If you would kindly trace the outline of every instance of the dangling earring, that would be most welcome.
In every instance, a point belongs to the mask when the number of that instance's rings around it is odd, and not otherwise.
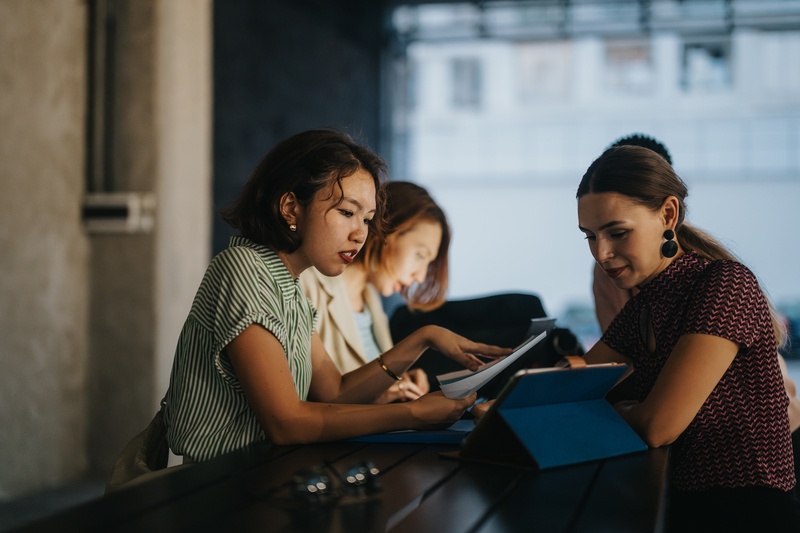
[[[678,250],[678,244],[673,240],[675,236],[673,230],[666,230],[662,236],[667,240],[662,245],[661,250],[661,254],[666,258],[672,258],[677,254]]]
[[[297,226],[294,224],[289,224],[289,229],[291,232],[295,232],[297,230]]]

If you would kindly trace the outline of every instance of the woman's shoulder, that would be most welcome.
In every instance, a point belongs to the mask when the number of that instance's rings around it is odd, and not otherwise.
[[[299,277],[299,282],[303,290],[307,296],[312,297],[319,295],[321,293],[325,293],[331,296],[342,290],[344,285],[341,277],[332,277],[326,276],[321,273],[314,267],[310,267],[302,272]]]
[[[222,270],[243,270],[250,269],[254,267],[266,268],[273,270],[284,271],[285,267],[278,254],[266,246],[260,245],[243,238],[237,241],[232,241],[230,246],[215,255],[210,264],[210,268]]]
[[[753,282],[757,279],[751,269],[744,264],[738,261],[726,259],[719,259],[708,262],[703,276],[706,280],[714,282],[715,284],[730,285],[735,286]]]

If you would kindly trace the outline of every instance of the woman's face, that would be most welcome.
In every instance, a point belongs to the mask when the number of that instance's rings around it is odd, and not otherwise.
[[[617,286],[622,289],[630,289],[647,283],[665,268],[671,260],[661,256],[660,248],[663,242],[663,232],[669,228],[664,217],[662,210],[655,212],[635,202],[628,197],[617,193],[589,193],[580,198],[578,202],[579,229],[586,235],[590,250],[596,261]]]
[[[376,207],[376,190],[372,176],[366,170],[360,169],[353,174],[341,180],[342,193],[334,183],[331,196],[330,190],[320,192],[309,206],[298,209],[297,220],[297,231],[301,238],[301,245],[295,253],[300,272],[310,266],[314,266],[323,274],[329,276],[339,276],[352,261],[363,245],[367,235],[369,223],[375,215]],[[344,201],[336,205],[342,197]]]
[[[387,268],[369,274],[370,281],[383,296],[390,296],[406,287],[410,287],[415,283],[421,283],[425,280],[430,263],[436,259],[442,238],[442,228],[439,222],[427,220],[420,220],[405,231],[399,231],[389,235],[383,252],[388,255]]]

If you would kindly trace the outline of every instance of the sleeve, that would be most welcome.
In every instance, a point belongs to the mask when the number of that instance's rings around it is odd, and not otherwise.
[[[215,269],[216,286],[214,318],[214,342],[215,364],[218,370],[227,381],[238,388],[238,380],[229,361],[223,354],[224,348],[251,324],[260,324],[276,337],[286,351],[287,349],[287,334],[285,324],[269,309],[277,309],[279,305],[280,293],[275,285],[269,283],[270,277],[259,268],[260,263],[254,253],[246,249],[236,248],[220,257]]]
[[[741,263],[724,260],[718,260],[711,263],[690,293],[685,322],[684,333],[701,333],[724,338],[745,346],[750,346],[758,336],[764,320],[770,321],[769,309],[766,299],[753,273]]]
[[[638,295],[633,297],[623,307],[620,311],[607,327],[600,340],[621,355],[633,359],[639,351],[641,335],[638,329],[640,311],[640,307],[639,303],[640,299]]]

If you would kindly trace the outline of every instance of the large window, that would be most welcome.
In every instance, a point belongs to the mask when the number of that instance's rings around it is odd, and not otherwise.
[[[452,76],[452,104],[455,109],[479,109],[481,102],[481,91],[482,85],[481,66],[478,58],[464,57],[456,57],[451,60]]]
[[[683,89],[688,92],[698,93],[703,92],[717,92],[732,89],[732,63],[730,41],[726,38],[711,38],[700,41],[689,40],[683,45],[681,80]]]
[[[523,105],[537,102],[565,100],[569,97],[572,90],[572,42],[563,40],[556,41],[530,42],[532,41],[515,43],[516,54],[518,65],[518,75],[516,87],[520,101]]]
[[[604,67],[606,84],[610,92],[619,94],[638,95],[647,95],[653,92],[655,80],[655,74],[650,44],[647,40],[608,39],[606,43],[605,63]]]
[[[790,242],[797,223],[795,214],[800,197],[800,0],[768,2],[654,0],[650,2],[576,0],[572,2],[491,2],[428,5],[416,3],[398,9],[396,42],[405,43],[389,87],[408,93],[391,112],[392,149],[389,156],[393,179],[413,180],[427,187],[444,207],[453,228],[450,297],[463,297],[499,291],[528,291],[540,294],[549,313],[574,323],[591,316],[590,278],[592,259],[576,226],[575,187],[591,161],[617,138],[633,133],[650,134],[667,145],[678,172],[690,186],[689,219],[717,236],[752,267],[779,306],[800,300],[800,285],[789,265],[800,264],[800,247],[773,243]],[[568,323],[569,327],[588,332],[586,324]]]

